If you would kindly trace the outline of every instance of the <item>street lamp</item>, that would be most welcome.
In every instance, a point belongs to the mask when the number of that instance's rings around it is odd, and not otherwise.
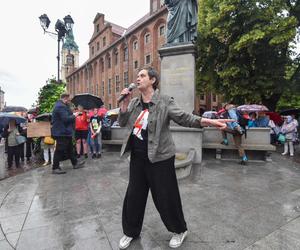
[[[50,20],[46,14],[44,14],[39,17],[41,26],[43,28],[44,32],[44,34],[46,33],[55,35],[57,36],[58,46],[57,63],[58,61],[57,76],[57,82],[60,83],[60,42],[69,31],[72,30],[74,22],[71,16],[69,15],[65,16],[63,20],[65,21],[62,21],[58,19],[55,25],[55,31],[57,32],[51,32],[47,30],[49,27],[51,21]]]

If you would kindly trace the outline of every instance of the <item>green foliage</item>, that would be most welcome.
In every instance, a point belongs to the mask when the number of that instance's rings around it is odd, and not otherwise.
[[[51,112],[53,108],[56,101],[59,100],[61,94],[66,90],[65,88],[65,84],[62,83],[58,84],[55,79],[50,79],[47,84],[43,86],[40,90],[38,95],[37,106],[39,106],[39,114]]]
[[[291,91],[286,91],[281,97],[278,103],[277,104],[277,110],[279,111],[291,108],[300,108],[300,96],[299,94],[295,94]]]
[[[241,1],[235,0],[201,0],[199,5],[198,41],[197,42],[199,57],[197,61],[197,88],[198,92],[211,91],[215,92],[224,96],[225,101],[232,101],[237,104],[250,103],[263,103],[271,109],[275,109],[275,106],[283,92],[290,89],[297,83],[288,76],[288,68],[295,64],[295,59],[292,59],[293,42],[297,34],[297,28],[299,28],[299,17],[294,15],[292,11],[300,4],[300,1],[273,0],[260,0],[256,1],[246,0]]]

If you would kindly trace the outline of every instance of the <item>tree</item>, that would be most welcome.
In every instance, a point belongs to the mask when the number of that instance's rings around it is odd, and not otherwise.
[[[42,87],[39,92],[38,96],[37,105],[39,108],[39,114],[51,112],[54,106],[55,102],[59,99],[61,94],[65,91],[65,84],[58,84],[55,79],[50,79],[47,84]]]
[[[276,105],[284,91],[292,89],[293,85],[297,84],[295,79],[299,76],[299,64],[295,67],[298,56],[293,54],[293,48],[296,36],[300,26],[299,16],[300,0],[259,0],[255,1],[247,0],[201,0],[199,4],[198,37],[197,45],[199,56],[197,63],[198,72],[197,79],[197,90],[213,91],[224,96],[226,101],[231,101],[237,104],[250,103],[262,103],[275,111]],[[293,73],[288,78],[287,71],[293,67]]]

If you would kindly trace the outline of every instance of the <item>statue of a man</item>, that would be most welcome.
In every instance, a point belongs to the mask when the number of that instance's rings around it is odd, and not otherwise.
[[[167,25],[167,43],[169,44],[187,42],[192,41],[192,42],[196,39],[197,33],[197,20],[198,6],[197,0],[164,0],[168,10]]]

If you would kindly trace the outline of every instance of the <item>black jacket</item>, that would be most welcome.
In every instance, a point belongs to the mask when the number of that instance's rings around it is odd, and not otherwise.
[[[59,137],[63,136],[72,137],[74,132],[75,118],[69,106],[64,103],[60,100],[58,101],[57,101],[52,112],[52,118],[51,125],[52,123],[51,132],[53,137]]]

